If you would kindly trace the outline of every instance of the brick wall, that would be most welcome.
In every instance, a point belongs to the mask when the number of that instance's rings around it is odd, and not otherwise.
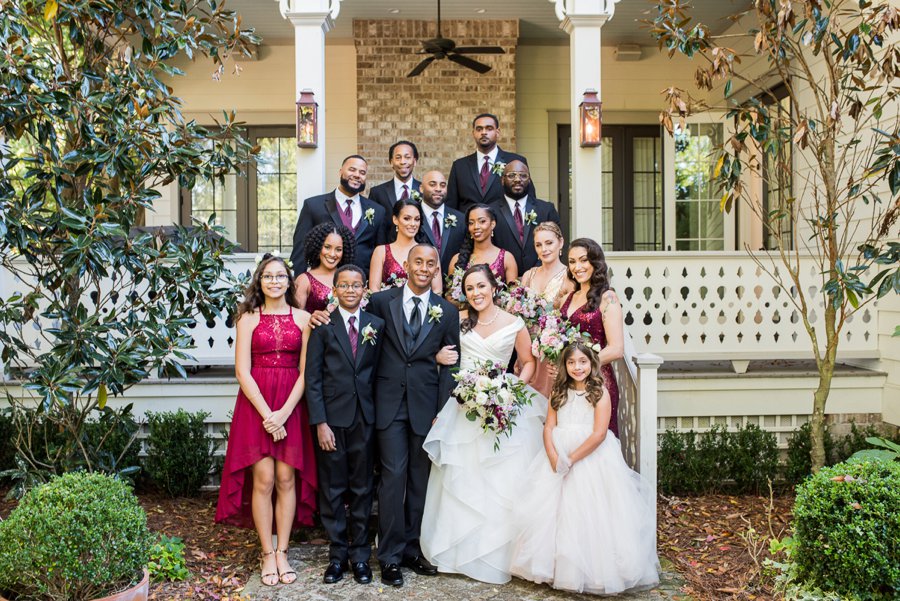
[[[477,113],[491,112],[499,116],[501,127],[500,147],[515,151],[516,64],[518,20],[442,21],[442,35],[453,40],[460,46],[501,46],[507,53],[502,55],[469,55],[493,68],[487,74],[479,74],[447,60],[434,61],[419,77],[405,77],[425,56],[416,54],[422,48],[419,41],[435,37],[436,29],[434,21],[392,20],[354,20],[353,24],[357,53],[357,95],[358,151],[370,160],[368,180],[369,188],[393,176],[386,158],[390,144],[401,139],[411,140],[418,146],[420,157],[416,173],[420,175],[431,169],[440,169],[447,175],[454,159],[474,152],[474,143],[471,133],[471,121]]]

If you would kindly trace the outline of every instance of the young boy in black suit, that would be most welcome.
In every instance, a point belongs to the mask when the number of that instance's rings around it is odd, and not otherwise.
[[[314,329],[308,341],[306,370],[306,396],[311,423],[317,430],[316,458],[318,471],[320,516],[330,539],[330,562],[324,573],[324,583],[337,583],[350,567],[357,583],[368,584],[373,578],[368,562],[371,552],[368,540],[368,526],[373,504],[374,436],[375,413],[374,396],[375,369],[378,363],[384,320],[359,309],[366,290],[365,275],[359,267],[349,264],[339,268],[334,275],[334,292],[339,304],[329,323]],[[349,520],[345,510],[345,499],[349,504]]]

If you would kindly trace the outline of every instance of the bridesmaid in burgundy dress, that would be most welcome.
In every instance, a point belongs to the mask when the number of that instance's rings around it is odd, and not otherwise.
[[[403,266],[407,259],[409,251],[417,244],[429,241],[420,226],[424,220],[419,202],[410,198],[398,200],[393,206],[392,217],[396,232],[396,240],[392,243],[375,247],[370,264],[369,279],[369,290],[373,293],[392,287],[402,287],[409,277]],[[441,293],[442,281],[441,274],[437,273],[432,283],[432,289],[437,295]]]
[[[304,390],[303,367],[305,360],[303,339],[309,334],[309,313],[296,307],[294,284],[285,260],[266,253],[258,266],[238,308],[236,330],[236,374],[240,386],[233,414],[215,518],[216,522],[256,529],[262,547],[261,564],[262,582],[268,586],[293,583],[297,577],[287,560],[288,541],[293,527],[313,524],[316,495],[316,468],[306,406],[300,403]],[[273,526],[277,537],[278,548],[274,550],[272,542]]]
[[[311,313],[325,310],[328,303],[328,297],[332,290],[334,274],[338,267],[353,262],[355,251],[355,236],[347,226],[324,223],[312,228],[305,241],[305,253],[308,270],[295,278],[297,306]]]
[[[458,254],[452,258],[449,267],[449,274],[453,274],[457,266],[464,271],[474,264],[487,264],[498,281],[506,284],[515,281],[518,277],[517,265],[514,257],[503,249],[494,245],[492,239],[497,218],[493,208],[484,204],[476,204],[469,208],[466,214],[466,221],[468,232]]]
[[[623,357],[624,342],[622,309],[616,294],[609,286],[608,271],[603,250],[596,241],[586,238],[580,238],[571,242],[568,255],[568,277],[576,285],[576,290],[568,295],[561,308],[561,312],[573,324],[589,335],[594,343],[599,345],[601,349],[597,354],[604,383],[610,394],[612,407],[609,429],[618,437],[617,418],[619,390],[611,365],[613,361]]]

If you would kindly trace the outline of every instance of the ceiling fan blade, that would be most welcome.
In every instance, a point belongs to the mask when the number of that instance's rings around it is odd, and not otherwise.
[[[414,77],[422,73],[437,57],[431,56],[421,61],[406,77]]]
[[[505,54],[505,50],[500,47],[493,46],[491,47],[458,47],[454,49],[454,52],[461,54]]]
[[[483,74],[491,70],[490,66],[467,57],[451,53],[446,57],[450,60],[460,65],[473,70],[479,73]]]

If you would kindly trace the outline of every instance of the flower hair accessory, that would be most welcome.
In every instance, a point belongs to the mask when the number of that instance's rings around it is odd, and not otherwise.
[[[291,260],[288,257],[282,256],[279,250],[275,249],[276,250],[259,255],[259,254],[255,256],[255,265],[258,267],[263,260],[268,257],[280,259],[289,269],[293,269],[293,265]]]

